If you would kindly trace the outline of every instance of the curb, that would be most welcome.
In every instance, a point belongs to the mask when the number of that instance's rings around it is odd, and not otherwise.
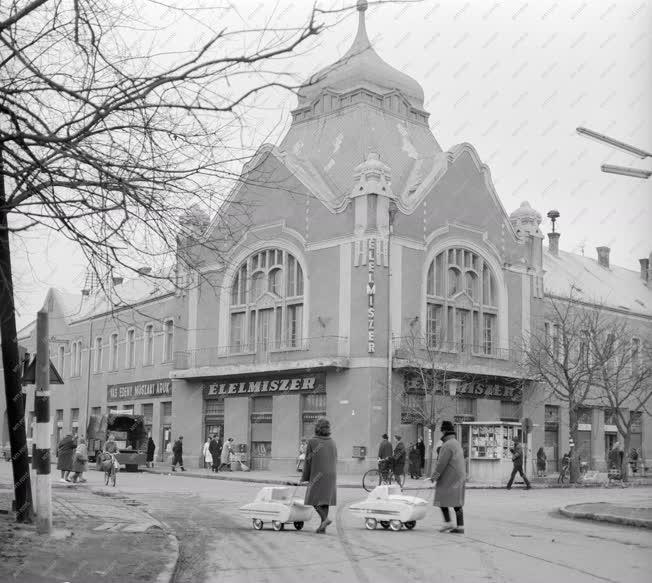
[[[607,522],[615,524],[652,529],[652,520],[621,516],[613,514],[600,513],[596,513],[585,511],[577,511],[571,510],[572,506],[567,506],[565,507],[561,507],[557,510],[563,515],[572,519],[584,519],[603,522]]]
[[[178,472],[159,471],[151,469],[141,469],[142,473],[188,478],[193,478],[225,481],[230,482],[256,483],[280,485],[286,485],[291,479],[282,480],[275,478],[263,479],[265,478],[249,478],[245,476],[234,478],[217,475],[207,474],[196,474],[185,472]],[[603,483],[557,484],[544,484],[532,483],[532,489],[557,489],[580,488],[598,488],[603,487]],[[466,483],[466,489],[490,490],[504,490],[506,485],[478,484]],[[360,484],[340,483],[336,486],[339,488],[362,488],[361,481]],[[402,490],[422,490],[424,487],[407,486]],[[629,487],[650,487],[646,484],[630,484]]]
[[[173,583],[176,577],[177,566],[180,558],[180,546],[179,541],[175,533],[166,523],[159,521],[166,529],[168,540],[172,548],[172,556],[157,577],[156,583]]]

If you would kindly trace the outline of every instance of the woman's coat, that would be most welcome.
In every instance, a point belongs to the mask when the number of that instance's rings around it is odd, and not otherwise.
[[[213,458],[212,460],[212,455],[210,451],[210,441],[206,441],[203,446],[202,451],[203,456],[205,463],[207,463],[212,464]]]
[[[73,453],[76,447],[72,436],[68,435],[63,437],[58,446],[57,453],[57,469],[63,471],[72,471],[73,461]]]
[[[222,447],[221,456],[220,460],[222,464],[226,464],[230,462],[229,461],[230,445],[228,441],[224,443]]]
[[[452,434],[443,438],[443,444],[440,450],[436,468],[433,476],[436,482],[434,505],[441,507],[460,507],[464,505],[465,493],[465,482],[466,476],[464,454],[461,446]]]
[[[309,481],[304,503],[311,506],[336,506],[336,474],[337,450],[334,440],[329,437],[315,436],[308,441],[302,477],[302,481]]]
[[[156,447],[154,442],[152,438],[149,438],[147,446],[147,454],[146,461],[149,462],[153,462],[154,458],[154,455]]]
[[[87,448],[86,444],[79,444],[75,450],[73,458],[72,467],[72,471],[77,473],[81,473],[87,471],[87,465],[88,455]]]

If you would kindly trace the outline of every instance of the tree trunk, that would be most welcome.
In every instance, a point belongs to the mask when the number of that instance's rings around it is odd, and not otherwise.
[[[570,477],[569,479],[571,483],[576,483],[580,475],[580,469],[578,449],[579,442],[578,441],[578,421],[577,410],[575,406],[571,405],[569,408],[569,433],[574,445],[571,449],[570,454]]]
[[[17,338],[9,236],[7,217],[5,206],[6,199],[4,185],[2,149],[0,151],[0,336],[4,374],[6,402],[12,464],[16,510],[16,521],[21,522],[31,522],[33,516],[30,475],[26,434],[24,405],[21,387],[21,366]]]
[[[433,454],[435,450],[434,435],[434,429],[427,429],[428,433],[428,445],[426,450],[425,469],[424,467],[425,475],[429,476],[432,474],[433,466],[432,462],[433,460]]]
[[[628,452],[630,452],[631,440],[631,430],[628,428],[627,432],[624,435],[624,444],[623,448],[624,448],[622,459],[621,470],[621,474],[623,481],[629,481],[629,457]]]

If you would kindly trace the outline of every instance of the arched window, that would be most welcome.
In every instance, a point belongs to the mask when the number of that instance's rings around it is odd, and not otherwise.
[[[232,284],[230,312],[230,340],[229,353],[300,347],[302,342],[304,277],[302,268],[294,256],[282,249],[266,249],[249,256],[239,268]]]
[[[437,254],[428,267],[426,287],[427,298],[426,335],[428,345],[454,351],[469,351],[481,354],[495,354],[497,346],[497,319],[498,315],[497,302],[496,279],[488,263],[478,254],[470,250],[462,248],[451,248]]]

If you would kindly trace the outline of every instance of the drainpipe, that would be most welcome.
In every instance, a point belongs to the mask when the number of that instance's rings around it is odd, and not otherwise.
[[[387,243],[388,275],[388,294],[387,331],[387,424],[387,434],[391,440],[392,434],[392,361],[393,351],[392,324],[391,311],[392,307],[391,296],[392,285],[391,252],[391,240],[393,232],[393,226],[396,214],[398,210],[394,202],[390,199],[389,208],[389,218]]]

